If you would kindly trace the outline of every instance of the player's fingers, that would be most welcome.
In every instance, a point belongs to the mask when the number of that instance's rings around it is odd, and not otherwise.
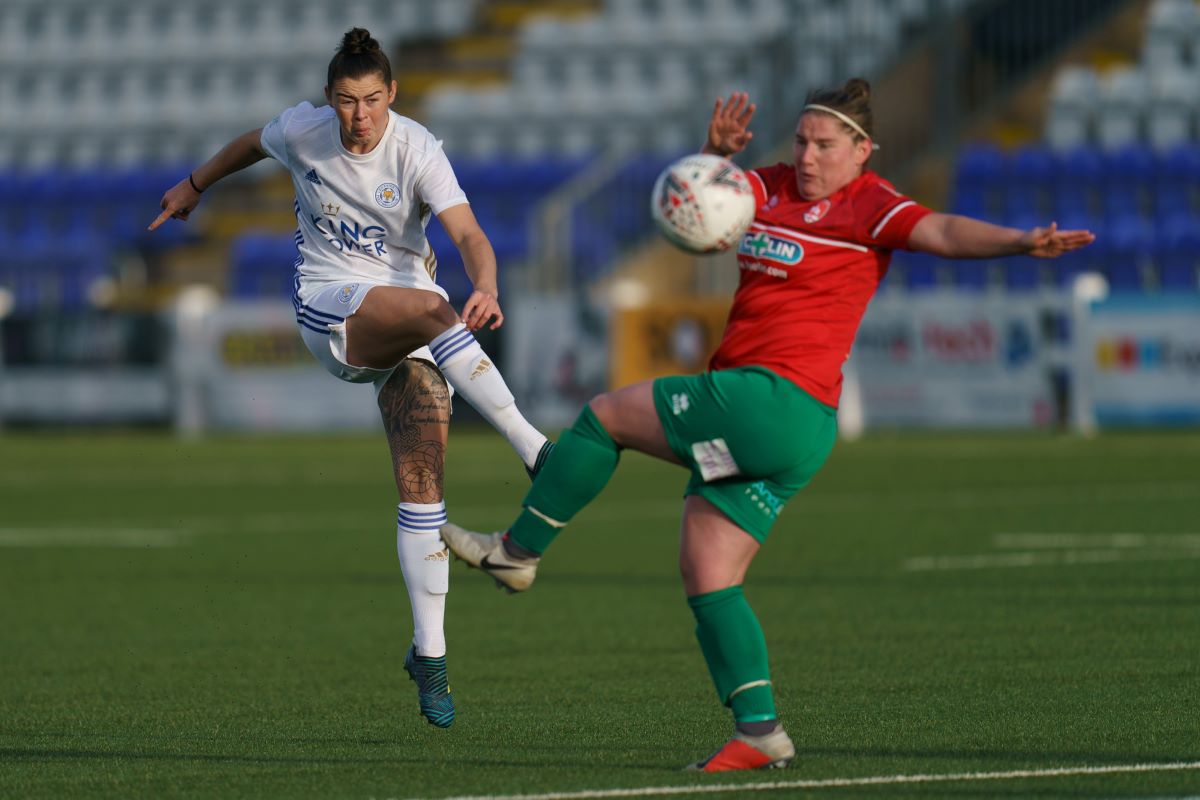
[[[744,126],[748,124],[752,117],[756,109],[756,104],[750,103],[742,112],[737,121]]]
[[[733,119],[736,115],[739,102],[739,94],[733,91],[726,100],[721,110],[721,117],[723,121],[728,122]]]
[[[494,315],[494,320],[489,328],[492,330],[496,330],[503,324],[504,316],[499,307],[496,307]]]
[[[166,209],[148,226],[148,230],[153,231],[169,218],[171,217],[172,213],[171,209]]]
[[[1088,245],[1094,241],[1094,236],[1088,234],[1082,236],[1060,237],[1060,241],[1065,250],[1075,250]]]
[[[478,303],[477,296],[473,293],[463,305],[461,316],[463,322],[467,324],[475,312],[475,309]]]

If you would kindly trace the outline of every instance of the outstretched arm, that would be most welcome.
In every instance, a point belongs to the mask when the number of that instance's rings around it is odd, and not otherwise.
[[[253,165],[268,156],[261,144],[262,129],[257,129],[240,135],[164,194],[160,205],[163,211],[149,226],[148,230],[154,230],[169,218],[186,219],[199,203],[201,192],[222,178]]]
[[[1092,243],[1095,238],[1091,232],[1084,230],[1060,231],[1053,222],[1047,227],[1038,227],[1027,231],[995,225],[968,217],[950,214],[932,213],[920,220],[909,235],[908,246],[912,250],[929,253],[944,258],[988,258],[1024,254],[1045,258],[1054,258]]]
[[[437,217],[462,255],[464,266],[473,286],[473,292],[464,305],[461,318],[469,330],[476,331],[492,320],[490,328],[494,330],[502,324],[504,318],[498,302],[497,265],[494,250],[468,204],[463,203],[446,209]]]
[[[744,92],[735,92],[725,101],[717,100],[710,121],[707,138],[700,152],[728,157],[742,151],[753,137],[753,133],[749,131],[748,126],[756,108],[755,104],[749,102],[748,94]]]

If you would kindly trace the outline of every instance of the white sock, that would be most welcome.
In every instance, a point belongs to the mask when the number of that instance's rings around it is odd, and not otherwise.
[[[445,656],[446,650],[444,627],[445,598],[448,591],[449,571],[449,551],[437,530],[447,519],[444,502],[427,504],[399,503],[397,527],[397,550],[412,609],[414,629],[413,642],[419,655],[429,657]]]
[[[437,364],[449,383],[494,427],[508,440],[526,466],[532,467],[547,438],[529,423],[518,410],[514,399],[498,369],[486,355],[474,337],[464,324],[460,323],[441,334],[429,344]]]

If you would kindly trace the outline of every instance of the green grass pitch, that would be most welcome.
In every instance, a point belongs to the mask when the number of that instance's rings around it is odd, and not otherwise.
[[[453,729],[425,725],[401,663],[411,629],[395,548],[395,498],[382,437],[221,438],[193,443],[149,435],[0,436],[0,797],[251,797],[416,798],[1021,770],[1200,760],[1200,433],[1173,432],[1080,439],[1034,435],[905,435],[839,444],[825,470],[788,508],[748,577],[747,593],[766,629],[781,714],[800,751],[790,771],[715,777],[687,775],[677,769],[721,744],[731,727],[709,684],[674,565],[683,471],[628,453],[609,488],[558,540],[530,593],[509,598],[480,575],[454,564],[448,614],[450,678],[460,713]],[[1200,770],[770,791],[755,797],[1178,797],[1200,794]],[[527,484],[520,465],[494,433],[464,429],[452,433],[447,486],[451,520],[490,530],[510,522]]]

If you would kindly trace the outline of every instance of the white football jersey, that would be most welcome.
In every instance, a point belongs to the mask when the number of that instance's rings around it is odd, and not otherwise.
[[[424,232],[430,216],[467,201],[438,140],[423,126],[390,110],[385,135],[371,152],[360,155],[347,152],[341,141],[338,121],[331,106],[316,108],[306,101],[282,113],[263,128],[261,142],[264,150],[291,171],[296,197],[299,292],[302,301],[318,286],[331,281],[353,280],[434,291],[446,297],[446,293],[436,282],[436,260]]]

